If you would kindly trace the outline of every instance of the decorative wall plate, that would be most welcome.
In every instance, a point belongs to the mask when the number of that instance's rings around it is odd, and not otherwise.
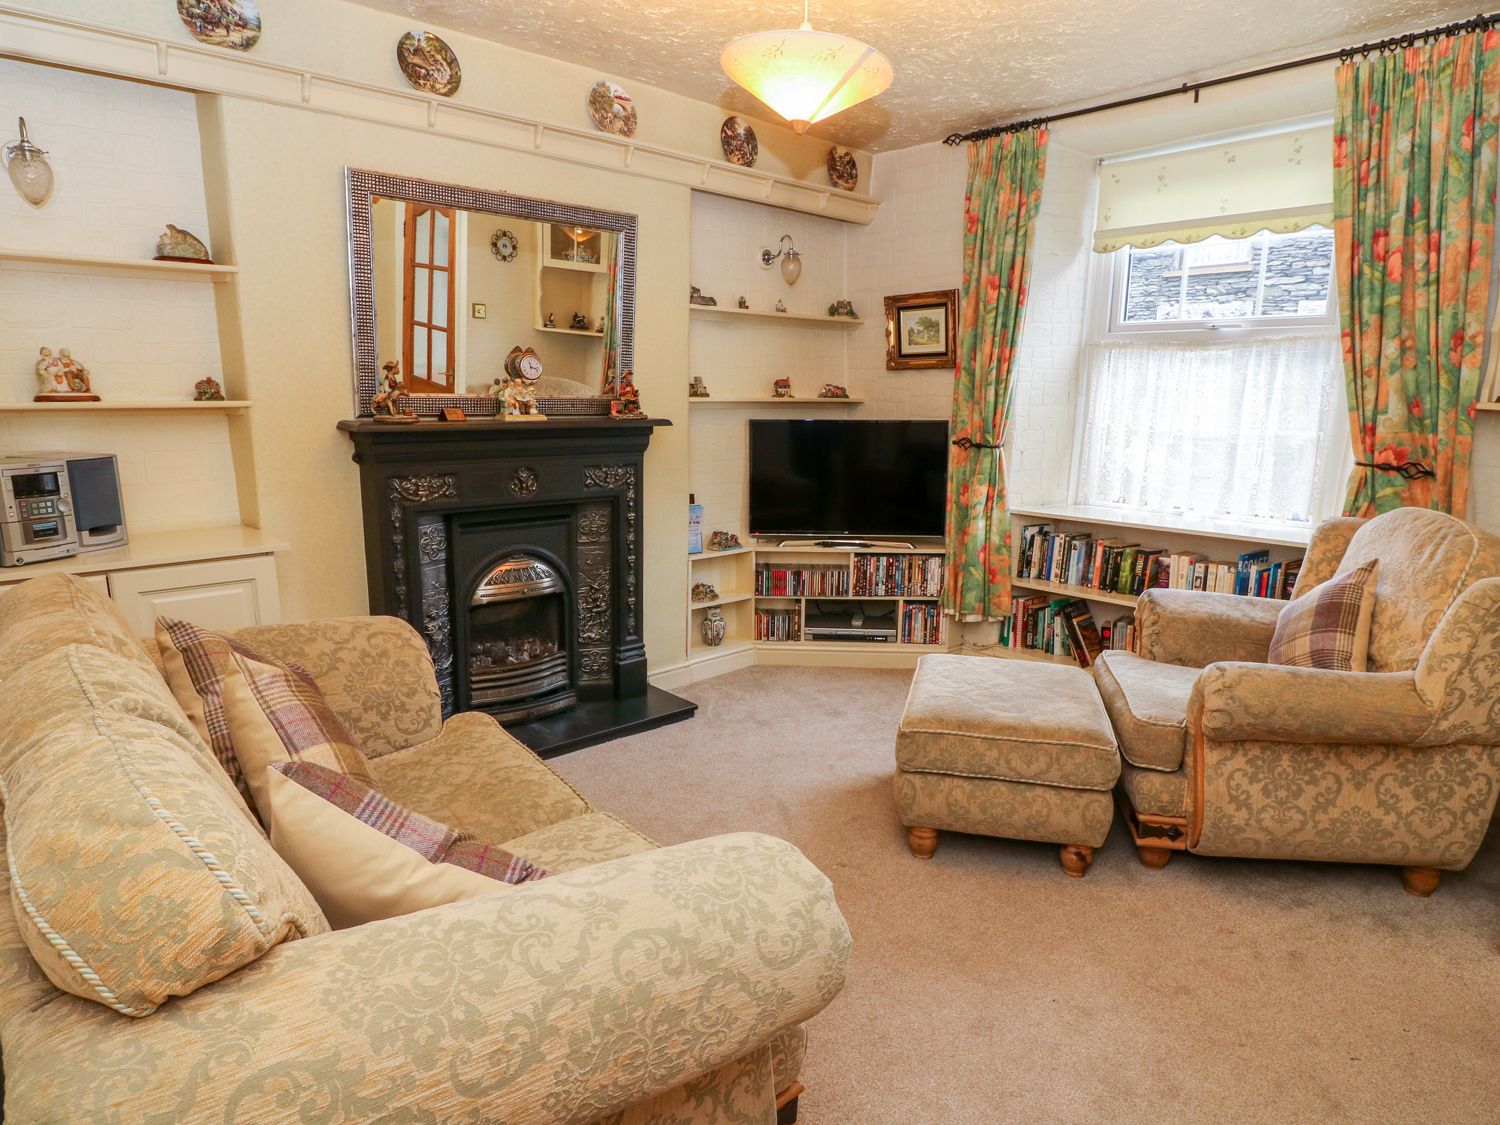
[[[261,18],[255,0],[176,0],[180,19],[196,39],[209,45],[247,52],[257,44],[262,28]]]
[[[420,91],[449,98],[456,93],[461,83],[462,75],[460,65],[455,54],[446,42],[431,32],[414,30],[406,33],[399,40],[396,49],[398,65],[410,84]]]
[[[493,253],[501,262],[511,262],[516,258],[518,251],[518,243],[517,236],[509,230],[499,229],[493,233],[490,244]]]
[[[849,150],[836,147],[830,149],[827,158],[827,167],[829,178],[833,185],[843,190],[852,192],[857,188],[859,177],[858,165],[853,153]]]
[[[630,96],[616,83],[605,81],[599,81],[589,88],[587,99],[589,114],[596,127],[604,132],[625,137],[633,137],[637,126],[637,111]]]
[[[721,127],[720,136],[721,143],[726,159],[733,164],[746,167],[753,167],[758,157],[758,142],[755,132],[748,122],[738,116],[732,116],[725,119]]]

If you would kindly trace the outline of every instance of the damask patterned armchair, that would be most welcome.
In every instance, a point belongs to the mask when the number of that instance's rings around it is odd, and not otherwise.
[[[1470,862],[1486,833],[1500,788],[1500,539],[1440,513],[1402,508],[1367,521],[1342,517],[1321,525],[1312,539],[1294,595],[1379,558],[1367,673],[1341,672],[1271,665],[1265,662],[1282,601],[1200,592],[1153,589],[1141,597],[1137,613],[1140,653],[1104,653],[1094,672],[1124,757],[1121,787],[1128,819],[1143,864],[1161,868],[1175,849],[1222,856],[1373,863],[1401,866],[1407,891],[1424,896],[1437,888],[1441,870],[1460,870]]]

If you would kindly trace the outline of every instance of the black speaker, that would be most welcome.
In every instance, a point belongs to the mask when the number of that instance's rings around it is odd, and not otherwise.
[[[123,545],[128,542],[119,477],[117,458],[111,454],[69,454],[66,458],[80,553]]]

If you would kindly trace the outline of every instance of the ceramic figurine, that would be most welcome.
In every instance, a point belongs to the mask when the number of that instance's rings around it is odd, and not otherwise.
[[[851,301],[847,300],[839,300],[829,306],[827,314],[831,317],[845,317],[853,319],[857,319],[857,315]]]
[[[773,398],[779,399],[796,397],[793,392],[790,378],[785,377],[775,379],[773,386]]]
[[[606,323],[606,316],[601,314],[597,325],[595,331],[600,334],[605,333]]]
[[[588,330],[588,322],[586,317],[580,312],[575,311],[570,322],[570,329],[577,330]]]
[[[710,398],[710,393],[701,376],[695,376],[689,384],[689,394],[690,398]]]
[[[504,412],[507,417],[541,417],[534,393],[529,382],[512,379],[505,384],[503,392]]]
[[[372,397],[370,405],[375,421],[390,424],[416,423],[418,419],[409,404],[410,395],[405,388],[401,377],[399,361],[391,360],[382,365],[381,391]]]
[[[742,295],[738,297],[737,304],[738,309],[747,310],[750,308],[746,297]]]
[[[711,583],[699,582],[693,585],[691,589],[691,600],[695,602],[705,602],[717,600],[719,596],[717,589]]]
[[[639,402],[639,393],[634,384],[632,371],[620,372],[617,385],[615,401],[611,403],[611,414],[615,417],[644,417]]]
[[[723,642],[727,629],[727,624],[718,606],[708,609],[701,624],[702,634],[705,644],[711,647],[719,647]]]
[[[226,400],[221,386],[218,381],[209,376],[195,383],[194,400],[202,402],[209,401],[215,402]]]
[[[35,369],[39,388],[33,401],[99,401],[99,396],[93,393],[88,369],[72,357],[70,351],[63,347],[55,356],[50,348],[41,347]]]
[[[715,530],[710,535],[707,547],[709,551],[721,552],[742,549],[743,545],[736,533],[720,530]]]
[[[785,313],[788,311],[782,299],[777,299],[775,306],[775,311],[779,313]]]
[[[826,399],[846,399],[849,397],[847,389],[841,385],[830,383],[825,383],[817,396]]]
[[[550,312],[546,314],[543,327],[548,328],[555,328],[556,326],[554,314]]]
[[[717,302],[716,298],[704,295],[697,286],[690,286],[690,304],[701,306],[717,306]]]
[[[212,263],[207,247],[201,240],[191,233],[169,223],[157,242],[155,260]]]

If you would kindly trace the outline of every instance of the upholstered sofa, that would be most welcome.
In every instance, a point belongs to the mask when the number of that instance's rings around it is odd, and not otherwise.
[[[1316,529],[1293,596],[1378,558],[1367,672],[1348,672],[1270,665],[1266,660],[1283,601],[1177,590],[1148,590],[1138,604],[1139,654],[1108,652],[1094,670],[1124,758],[1121,786],[1135,843],[1146,866],[1161,867],[1176,849],[1211,855],[1372,863],[1400,866],[1409,892],[1431,894],[1443,871],[1467,866],[1485,836],[1500,788],[1500,539],[1439,512],[1402,508],[1368,520],[1337,518]]]
[[[0,918],[0,1029],[7,1120],[250,1121],[730,1122],[769,1125],[796,1090],[806,1040],[801,1026],[841,989],[850,940],[827,880],[786,842],[744,833],[662,848],[591,804],[487,717],[467,713],[442,721],[432,664],[417,633],[393,618],[354,619],[243,630],[239,640],[309,670],[369,757],[378,783],[394,798],[558,872],[550,878],[417,913],[334,932],[268,841],[168,690],[153,654],[130,634],[111,603],[80,580],[46,576],[0,596],[0,778],[7,860]]]

